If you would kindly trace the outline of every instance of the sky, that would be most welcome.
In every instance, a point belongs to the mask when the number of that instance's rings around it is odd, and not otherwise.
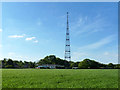
[[[59,2],[61,3],[55,2],[30,2],[15,2],[5,2],[7,3],[2,3],[2,28],[0,28],[0,35],[2,35],[2,41],[0,45],[0,49],[2,50],[1,58],[0,59],[6,58],[10,58],[14,60],[31,61],[37,61],[49,55],[55,55],[60,58],[64,59],[65,44],[66,22],[66,12],[69,12],[69,20],[70,32],[71,54],[71,60],[76,62],[77,61],[81,61],[84,59],[88,58],[103,63],[118,63],[118,3],[116,2],[103,2],[99,3],[91,2],[84,2],[86,3],[81,2],[77,3],[71,2]]]

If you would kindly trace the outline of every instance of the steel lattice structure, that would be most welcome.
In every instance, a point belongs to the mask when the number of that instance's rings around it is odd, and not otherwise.
[[[67,24],[66,33],[66,37],[65,50],[65,60],[67,60],[71,61],[71,56],[70,43],[70,39],[69,28],[68,15],[68,11],[67,13]]]

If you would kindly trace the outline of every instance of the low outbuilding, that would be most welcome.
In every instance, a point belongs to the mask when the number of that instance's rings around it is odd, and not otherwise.
[[[35,68],[37,69],[62,69],[66,68],[62,65],[50,64],[44,64],[43,65],[39,65],[39,66]]]

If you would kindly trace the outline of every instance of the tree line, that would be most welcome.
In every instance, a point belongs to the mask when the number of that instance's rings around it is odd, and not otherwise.
[[[2,68],[35,68],[36,67],[36,63],[35,62],[31,62],[23,61],[25,62],[16,60],[8,59],[4,58],[4,60],[1,60],[2,66]]]
[[[80,62],[76,62],[64,60],[59,58],[54,55],[51,55],[47,56],[45,58],[41,59],[37,62],[33,62],[29,61],[31,62],[23,61],[25,62],[16,60],[9,59],[3,58],[5,59],[1,60],[2,64],[1,63],[3,69],[4,68],[34,68],[40,65],[47,64],[51,64],[62,65],[66,68],[70,68],[77,67],[80,69],[98,69],[102,68],[111,69],[120,69],[120,64],[111,64],[113,63],[106,64],[100,63],[94,60],[86,59],[84,59],[84,60]]]

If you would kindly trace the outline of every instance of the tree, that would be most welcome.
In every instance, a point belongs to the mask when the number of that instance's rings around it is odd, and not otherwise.
[[[23,68],[24,63],[21,61],[18,63],[19,67],[19,68]]]
[[[19,64],[18,66],[19,62],[20,61],[14,60],[16,61],[13,61],[14,68],[19,68]]]
[[[65,67],[69,67],[70,65],[68,61],[64,60],[59,58],[54,55],[49,55],[51,56],[47,56],[43,59],[39,59],[41,60],[37,63],[40,65],[45,64],[51,64],[64,65]]]
[[[79,63],[78,66],[80,68],[91,68],[95,69],[96,68],[101,68],[99,67],[103,65],[93,60],[87,59],[85,59]]]
[[[75,62],[69,61],[70,67],[70,68],[74,67],[78,67],[78,64],[81,62]]]
[[[74,67],[75,65],[75,63],[70,63],[70,68]]]
[[[114,68],[114,66],[111,62],[110,64],[109,62],[108,67]]]
[[[35,62],[29,62],[29,68],[35,68]]]
[[[88,60],[90,59],[86,59],[82,61],[78,64],[79,69],[80,68],[84,68],[83,69],[91,67],[90,66],[89,61]]]
[[[12,59],[8,59],[7,64],[5,67],[8,68],[14,68],[13,60]]]
[[[120,69],[120,64],[117,64],[117,66],[116,64],[114,68],[116,69]]]
[[[2,59],[2,69],[3,67],[4,69],[7,64],[7,59],[5,57],[3,61]]]

